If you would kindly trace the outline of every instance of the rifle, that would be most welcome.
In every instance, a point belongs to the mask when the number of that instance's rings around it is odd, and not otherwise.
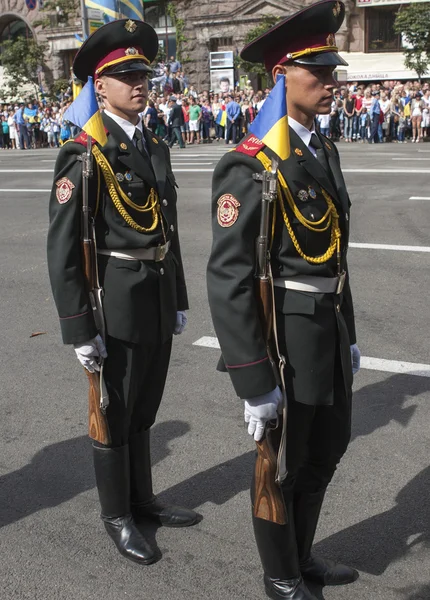
[[[92,138],[88,135],[86,152],[82,156],[82,187],[83,191],[82,216],[82,244],[84,273],[89,297],[97,329],[102,338],[104,338],[104,323],[102,303],[102,290],[99,286],[94,225],[94,219],[90,216],[91,210],[89,203],[89,178],[93,175],[92,158]],[[100,371],[90,372],[85,369],[89,385],[89,437],[104,445],[110,445],[111,441],[106,415],[106,410],[108,403],[108,398],[104,389],[103,374],[103,360],[101,357]]]
[[[283,387],[284,403],[283,417],[279,417],[276,424],[267,424],[262,441],[256,442],[257,450],[257,457],[255,469],[255,483],[254,516],[266,520],[282,525],[288,523],[284,501],[280,484],[284,477],[285,451],[286,409],[283,374],[285,359],[280,355],[276,340],[276,330],[273,289],[273,282],[270,266],[269,235],[269,228],[270,206],[276,200],[277,192],[277,174],[278,160],[273,158],[270,171],[254,174],[254,179],[262,181],[262,208],[260,226],[260,232],[256,244],[256,259],[255,292],[261,324],[269,358],[278,383]],[[279,363],[277,368],[274,361],[275,355],[278,359]]]

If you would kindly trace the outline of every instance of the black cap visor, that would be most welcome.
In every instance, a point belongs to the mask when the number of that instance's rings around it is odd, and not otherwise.
[[[327,66],[348,66],[348,63],[340,56],[338,52],[328,51],[330,52],[322,52],[315,54],[305,55],[294,60],[293,62],[304,65]]]
[[[108,76],[113,76],[126,73],[142,71],[152,75],[152,69],[142,61],[125,61],[119,64],[108,67],[100,73],[100,77],[105,75]]]

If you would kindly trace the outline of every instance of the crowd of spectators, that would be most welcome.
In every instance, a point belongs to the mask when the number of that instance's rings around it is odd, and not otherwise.
[[[11,104],[2,104],[0,110],[1,125],[0,132],[0,149],[19,149],[24,150],[34,148],[58,148],[62,142],[71,137],[73,133],[73,126],[63,120],[63,114],[70,104],[70,100],[61,101],[51,103],[37,102],[31,100],[25,103]]]
[[[417,143],[425,140],[430,134],[430,84],[426,82],[405,82],[386,81],[380,84],[364,85],[357,82],[341,87],[335,91],[330,115],[319,115],[317,119],[321,132],[336,141],[343,140],[347,143],[358,142],[378,143],[387,142],[404,143],[408,141]]]
[[[249,127],[263,105],[270,89],[255,91],[248,81],[244,89],[225,92],[197,91],[183,72],[181,63],[172,57],[169,63],[159,62],[149,83],[150,88],[147,106],[142,116],[147,127],[166,141],[171,147],[175,144],[182,148],[187,145],[218,142],[237,144],[249,131]],[[315,126],[334,141],[379,143],[384,142],[420,142],[430,135],[430,83],[386,81],[380,84],[364,85],[357,82],[341,86],[335,90],[330,115],[318,115]],[[56,148],[79,132],[74,125],[64,120],[63,116],[71,102],[71,89],[55,102],[28,101],[1,106],[0,149]]]

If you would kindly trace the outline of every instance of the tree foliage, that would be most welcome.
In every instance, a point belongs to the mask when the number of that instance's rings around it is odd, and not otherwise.
[[[403,39],[408,43],[409,48],[404,48],[405,62],[406,67],[416,72],[419,78],[428,72],[430,64],[430,35],[429,31],[430,15],[430,3],[414,3],[400,9],[396,17],[394,28],[395,32],[402,35]]]
[[[265,33],[275,24],[279,21],[279,17],[267,15],[263,17],[259,25],[249,30],[244,40],[245,44],[246,45],[261,35]],[[239,57],[236,58],[236,66],[247,73],[254,73],[261,76],[266,76],[266,70],[263,64],[259,63],[256,64],[245,61]]]
[[[37,92],[38,88],[38,71],[43,67],[44,61],[44,55],[48,47],[47,44],[40,43],[33,39],[27,39],[23,37],[18,37],[17,39],[4,42],[2,48],[2,66],[4,67],[8,88],[13,96],[19,95],[22,91],[23,87],[29,84],[34,85]]]
[[[44,0],[42,11],[41,9],[42,18],[34,22],[35,27],[40,26],[44,29],[56,27],[65,27],[69,25],[72,18],[76,17],[79,4],[79,0]],[[51,18],[55,15],[55,19]]]

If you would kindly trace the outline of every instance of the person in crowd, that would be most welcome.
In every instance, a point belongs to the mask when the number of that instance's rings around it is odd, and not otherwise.
[[[158,123],[158,114],[154,104],[154,100],[149,100],[148,103],[147,109],[145,112],[145,126],[155,134],[157,129]]]
[[[175,96],[172,96],[169,101],[170,112],[169,113],[169,124],[171,135],[169,145],[170,149],[174,144],[176,140],[180,148],[185,148],[185,145],[182,136],[181,128],[184,123],[183,111],[181,106],[177,104],[177,100]]]
[[[218,115],[222,109],[222,104],[220,101],[219,94],[214,94],[212,103],[211,107],[214,121],[215,133],[215,140],[218,141],[224,138],[224,127],[217,123],[217,119]]]
[[[212,141],[210,137],[210,130],[213,120],[213,114],[211,108],[210,102],[206,99],[203,103],[201,109],[201,132],[203,143],[211,143]]]
[[[319,129],[322,135],[329,137],[330,131],[330,114],[318,114],[317,118]]]
[[[380,96],[379,102],[381,110],[381,115],[380,122],[382,119],[381,130],[383,141],[387,141],[391,138],[395,140],[397,135],[391,136],[391,102],[386,91],[381,91]]]
[[[405,133],[406,121],[403,110],[401,110],[398,118],[397,139],[398,143],[406,143],[405,137]]]
[[[344,125],[344,138],[345,142],[352,142],[353,128],[353,121],[355,109],[355,102],[351,92],[347,91],[344,98],[343,103]]]
[[[240,105],[234,101],[233,95],[228,95],[228,101],[226,106],[227,118],[227,131],[225,139],[225,143],[227,144],[231,143],[236,144],[238,143],[239,130],[239,126],[241,113]]]
[[[197,144],[201,142],[200,135],[200,129],[201,111],[201,107],[197,103],[195,97],[191,94],[189,97],[189,117],[190,139],[190,144],[193,144],[196,137]]]
[[[247,101],[246,106],[244,113],[244,117],[246,129],[246,134],[247,132],[248,134],[250,125],[253,123],[257,115],[257,111],[254,107],[252,103],[253,102],[248,102]]]
[[[363,106],[360,115],[359,119],[360,127],[360,134],[361,142],[363,143],[370,138],[370,119],[369,115],[365,106]]]
[[[352,128],[352,141],[359,141],[359,131],[360,127],[359,122],[359,118],[362,108],[362,103],[363,101],[362,96],[362,92],[361,88],[357,88],[354,84],[356,91],[354,94],[354,112]]]
[[[22,102],[17,109],[13,117],[15,124],[16,130],[18,134],[19,138],[19,146],[21,150],[29,149],[29,144],[28,131],[26,125],[26,121],[25,121],[23,112],[24,110],[24,105]]]
[[[424,103],[418,93],[415,90],[412,94],[411,105],[411,111],[412,133],[412,142],[419,142],[422,138],[421,124],[422,120],[422,112],[424,107]]]
[[[171,55],[169,64],[171,75],[176,74],[183,69],[180,61],[174,58],[176,57],[172,56]]]
[[[8,118],[7,112],[8,111],[4,111],[1,116],[1,125],[3,136],[3,148],[6,149],[12,148],[11,147],[10,133],[9,129]],[[4,113],[6,112],[6,116]]]
[[[373,97],[369,112],[370,122],[370,132],[369,143],[376,143],[380,142],[379,133],[378,133],[380,122],[381,112],[381,108],[379,102],[379,92],[373,92]]]
[[[189,114],[189,102],[185,97],[182,101],[181,109],[182,109],[184,121],[183,125],[181,127],[181,131],[184,144],[190,144],[190,128],[189,123],[190,119]]]

